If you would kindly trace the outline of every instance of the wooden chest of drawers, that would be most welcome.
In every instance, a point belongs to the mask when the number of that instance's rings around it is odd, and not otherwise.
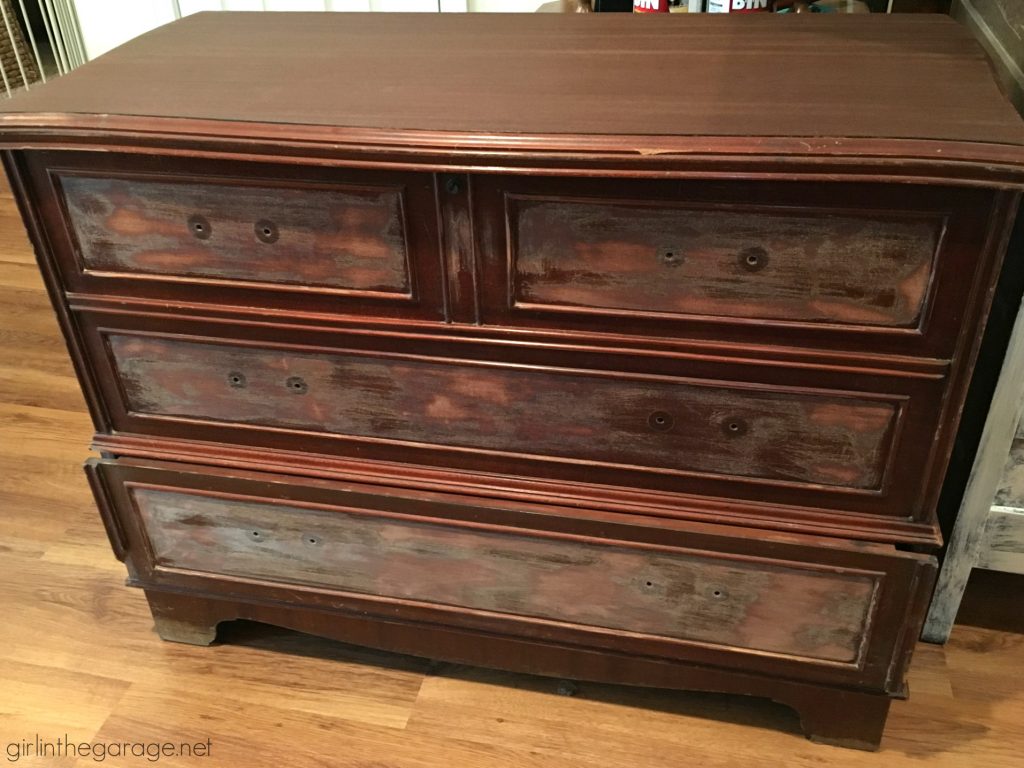
[[[5,160],[97,428],[88,474],[115,552],[147,596],[162,637],[208,644],[221,621],[248,618],[396,651],[549,675],[767,696],[797,708],[810,737],[849,746],[877,747],[892,696],[898,696],[932,583],[940,537],[934,513],[971,370],[1024,182],[1024,128],[995,88],[978,48],[949,20],[853,18],[416,17],[280,14],[198,15],[155,32],[4,106],[0,127]],[[772,74],[805,71],[809,61],[857,73],[841,95],[822,82]],[[699,88],[670,76],[689,57],[704,57],[709,77]],[[752,66],[726,67],[740,53]]]

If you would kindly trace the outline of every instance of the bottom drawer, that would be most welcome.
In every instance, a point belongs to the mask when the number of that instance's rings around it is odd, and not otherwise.
[[[155,463],[103,461],[90,466],[112,509],[111,530],[124,532],[124,546],[143,585],[173,585],[292,601],[333,599],[340,609],[479,628],[654,655],[724,664],[816,669],[824,677],[880,686],[891,678],[923,570],[933,568],[929,559],[883,547],[733,528],[599,514],[588,517],[560,515],[558,508],[490,505],[480,499],[373,489],[356,485]]]

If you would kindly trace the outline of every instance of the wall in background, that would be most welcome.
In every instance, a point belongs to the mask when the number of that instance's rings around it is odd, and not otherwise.
[[[149,30],[174,20],[178,13],[185,15],[205,10],[274,11],[325,11],[348,12],[358,11],[403,12],[461,12],[470,11],[493,12],[533,12],[544,0],[176,0],[74,0],[83,39],[88,56],[91,59]]]
[[[1024,113],[1024,3],[1019,0],[954,0],[952,15],[968,26],[986,49],[993,61],[1001,83],[1018,110]]]

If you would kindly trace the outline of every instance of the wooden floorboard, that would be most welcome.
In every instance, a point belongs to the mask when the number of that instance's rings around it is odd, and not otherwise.
[[[0,613],[0,748],[34,738],[142,742],[211,742],[210,757],[161,757],[158,766],[326,766],[361,768],[484,767],[615,767],[883,766],[1020,768],[1024,759],[1024,629],[1021,582],[980,573],[969,588],[962,615],[972,623],[957,625],[946,648],[920,645],[910,673],[910,700],[894,704],[881,755],[810,744],[800,735],[795,715],[780,705],[745,698],[581,684],[577,696],[559,696],[557,681],[428,662],[356,648],[258,625],[227,625],[220,644],[204,649],[159,641],[140,591],[124,587],[124,569],[111,554],[80,468],[92,430],[10,195],[0,189]],[[146,758],[68,759],[26,757],[13,764],[35,766],[146,765]]]

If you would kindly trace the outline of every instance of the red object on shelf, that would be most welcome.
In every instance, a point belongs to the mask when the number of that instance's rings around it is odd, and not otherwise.
[[[669,0],[633,0],[633,13],[669,13]]]
[[[708,0],[707,13],[754,13],[771,12],[773,4],[771,0]]]

